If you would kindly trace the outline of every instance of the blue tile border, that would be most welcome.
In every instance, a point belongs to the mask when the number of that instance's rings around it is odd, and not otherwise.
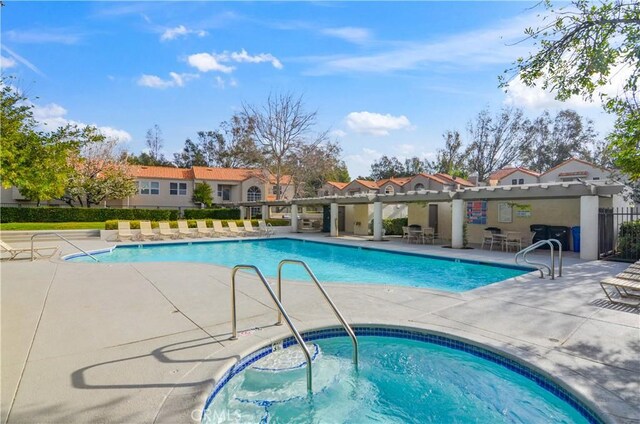
[[[598,414],[572,393],[539,372],[520,362],[506,357],[485,348],[448,337],[427,332],[423,330],[414,330],[402,328],[367,326],[353,326],[352,329],[358,337],[366,336],[387,337],[413,340],[437,345],[466,352],[504,367],[534,382],[539,386],[567,403],[579,412],[590,424],[603,424],[604,422]],[[215,397],[231,379],[256,361],[273,352],[271,345],[257,350],[243,358],[228,370],[213,387],[202,411],[202,418]],[[337,337],[349,337],[344,328],[327,328],[303,332],[302,336],[306,342]],[[282,340],[282,345],[285,349],[298,343],[290,336]]]

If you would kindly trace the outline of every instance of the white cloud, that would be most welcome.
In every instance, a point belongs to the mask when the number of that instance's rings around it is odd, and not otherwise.
[[[50,130],[54,130],[59,127],[69,124],[81,127],[89,125],[81,122],[67,119],[66,116],[68,112],[64,107],[54,103],[52,103],[42,106],[34,105],[33,110],[34,119],[44,126],[45,129]],[[127,142],[132,140],[131,136],[127,131],[107,126],[99,126],[96,124],[89,124],[96,127],[106,137],[115,139],[121,142]]]
[[[394,130],[407,129],[411,127],[411,123],[407,117],[403,115],[399,116],[393,116],[389,114],[382,114],[363,111],[361,112],[352,112],[347,115],[345,122],[350,129],[358,133],[363,133],[378,136],[383,136],[388,135],[390,131]]]
[[[367,148],[362,148],[360,152],[355,154],[347,155],[344,158],[350,174],[352,178],[356,178],[358,176],[364,176],[369,175],[371,164],[382,156],[382,153],[373,149]]]
[[[340,129],[338,129],[331,131],[329,134],[330,136],[338,138],[342,138],[346,136],[347,134],[346,132]]]
[[[216,71],[226,73],[231,73],[235,68],[221,64],[215,56],[208,53],[199,53],[188,56],[187,60],[188,64],[202,72]]]
[[[229,52],[225,51],[219,54],[199,53],[188,56],[187,60],[188,64],[196,68],[202,72],[216,71],[226,73],[230,73],[234,71],[235,67],[224,64],[233,62],[240,63],[254,63],[254,64],[267,62],[277,69],[283,69],[283,64],[276,57],[269,53],[262,53],[255,55],[251,55],[244,49],[238,52]]]
[[[216,76],[214,80],[215,84],[216,87],[220,89],[225,89],[229,87],[233,88],[238,86],[238,83],[236,79],[232,78],[230,78],[226,79],[218,75],[219,76]]]
[[[185,37],[191,34],[194,34],[200,37],[205,37],[208,33],[203,30],[194,30],[186,28],[183,24],[173,28],[166,29],[161,35],[160,38],[161,41],[166,41],[173,40],[179,37]]]
[[[22,64],[33,71],[35,73],[39,75],[44,76],[44,73],[41,72],[39,68],[38,68],[26,59],[16,53],[15,52],[4,45],[2,45],[1,48],[10,55],[12,59]]]
[[[172,79],[165,80],[155,75],[143,74],[137,81],[138,85],[153,88],[163,89],[173,87],[183,87],[187,81],[200,77],[196,74],[190,74],[186,73],[180,74],[174,72],[170,72],[169,75]]]
[[[321,33],[328,36],[339,38],[352,43],[357,44],[361,44],[365,43],[371,39],[371,34],[369,30],[364,28],[354,27],[340,27],[338,28],[330,28],[322,29]]]
[[[17,66],[17,62],[12,58],[3,56],[0,56],[0,68],[3,69],[8,69]]]

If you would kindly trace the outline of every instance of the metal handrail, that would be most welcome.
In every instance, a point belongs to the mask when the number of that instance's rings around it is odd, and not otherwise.
[[[286,259],[280,261],[278,267],[278,298],[282,303],[282,269],[285,264],[294,264],[301,265],[306,271],[331,307],[334,313],[352,340],[353,348],[353,362],[357,369],[358,363],[358,342],[355,334],[349,325],[315,275],[306,263],[300,260]],[[279,312],[277,325],[282,325],[282,314]]]
[[[559,260],[558,273],[558,277],[562,276],[562,246],[559,240],[555,239],[550,239],[546,240],[541,240],[517,252],[515,256],[515,262],[518,263],[518,257],[521,256],[524,261],[528,264],[537,266],[541,274],[540,278],[544,278],[543,268],[547,270],[552,280],[555,279],[555,266],[554,243],[556,243],[558,247],[558,256]],[[550,249],[551,267],[543,263],[528,261],[526,255],[544,245],[548,245]]]
[[[31,261],[35,261],[34,248],[34,239],[39,236],[50,235],[54,235],[61,239],[82,252],[86,255],[93,259],[94,261],[99,262],[97,258],[78,246],[59,234],[54,232],[48,232],[44,233],[38,233],[31,236]]]
[[[284,317],[287,324],[298,344],[302,350],[307,364],[307,389],[309,393],[312,392],[312,362],[311,355],[302,337],[292,322],[289,316],[286,312],[283,306],[271,288],[268,282],[258,267],[251,265],[245,265],[241,264],[235,266],[232,271],[231,299],[232,307],[232,335],[231,340],[237,340],[237,324],[235,278],[237,271],[241,269],[245,269],[254,270],[265,287],[278,309],[280,314]]]

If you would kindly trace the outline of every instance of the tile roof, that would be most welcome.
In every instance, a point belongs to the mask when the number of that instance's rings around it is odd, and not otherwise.
[[[264,178],[264,173],[260,169],[237,168],[226,168],[200,167],[192,167],[195,179],[207,180],[230,181],[243,181],[249,178],[254,177]]]
[[[393,183],[399,186],[402,186],[408,183],[412,178],[413,177],[393,177],[391,178],[382,179],[377,181],[376,182],[377,186],[380,187],[389,182]]]
[[[335,187],[341,190],[349,184],[349,183],[340,182],[328,181],[326,183]]]
[[[541,175],[541,174],[531,170],[525,168],[519,167],[507,167],[496,171],[489,175],[488,180],[500,180],[508,176],[517,171],[519,171],[529,175],[537,177]]]
[[[411,178],[413,179],[412,180],[419,176],[435,181],[441,184],[446,185],[450,184],[450,182],[440,177],[438,177],[434,175],[424,173],[420,173]]]
[[[132,176],[139,178],[151,178],[172,179],[189,180],[193,179],[193,170],[186,168],[164,167],[158,166],[140,166],[136,165],[131,167]]]
[[[576,158],[571,158],[557,165],[546,171],[542,174],[540,175],[544,175],[549,173],[563,166],[568,163],[573,161],[596,168],[607,171],[609,171],[608,169],[598,166],[590,162]]]
[[[435,176],[448,181],[455,184],[459,184],[462,186],[472,187],[476,185],[467,180],[459,177],[454,177],[448,174],[442,173],[437,173],[433,175]]]
[[[376,182],[367,180],[356,179],[354,181],[368,188],[373,189],[377,189],[379,188]]]

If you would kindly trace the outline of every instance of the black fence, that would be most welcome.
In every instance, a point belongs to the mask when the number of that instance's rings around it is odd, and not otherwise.
[[[628,207],[624,208],[599,208],[599,257],[603,259],[630,262],[634,262],[640,260],[640,208],[636,207]]]

